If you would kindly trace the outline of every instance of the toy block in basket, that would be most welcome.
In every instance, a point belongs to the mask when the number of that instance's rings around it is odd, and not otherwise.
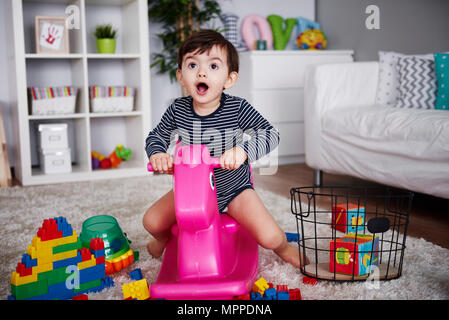
[[[47,87],[43,88],[33,87],[29,88],[30,99],[31,103],[31,115],[36,115],[68,114],[75,113],[76,97],[78,89],[77,88],[64,86],[65,87]]]
[[[333,206],[332,211],[332,228],[346,233],[355,232],[357,227],[358,232],[364,230],[365,214],[365,208],[352,203],[345,203],[343,204],[338,204]]]
[[[331,241],[330,244],[330,256],[329,271],[341,274],[359,276],[368,275],[371,271],[373,265],[378,266],[379,262],[379,240],[378,236],[358,234],[351,233]]]
[[[135,92],[135,88],[131,88],[127,86],[90,86],[90,91],[91,111],[95,113],[108,112],[129,112],[133,110]]]

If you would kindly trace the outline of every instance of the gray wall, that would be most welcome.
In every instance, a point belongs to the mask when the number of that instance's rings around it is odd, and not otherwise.
[[[378,60],[378,50],[395,51],[411,54],[449,51],[449,0],[316,0],[316,16],[327,36],[329,49],[353,49],[355,53],[355,59],[361,61]],[[368,16],[365,12],[366,7],[371,4],[379,6],[380,12],[380,30],[368,30],[365,26],[365,21]]]

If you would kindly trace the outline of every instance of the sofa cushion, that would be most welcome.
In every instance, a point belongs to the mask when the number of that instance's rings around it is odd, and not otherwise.
[[[441,110],[407,109],[394,108],[378,105],[342,108],[331,109],[322,116],[322,127],[324,132],[328,137],[349,143],[371,151],[402,155],[406,157],[417,157],[425,159],[445,159],[449,161],[449,112]]]
[[[379,51],[379,74],[376,98],[376,103],[381,105],[385,105],[393,107],[396,106],[399,96],[399,82],[397,66],[397,59],[400,57],[412,57],[412,55],[407,55],[395,52]],[[426,59],[433,61],[433,54],[425,54],[423,55],[414,55],[414,57]]]
[[[398,57],[398,63],[397,65],[399,77],[399,98],[396,106],[403,108],[414,108],[435,109],[437,86],[436,87],[435,65],[433,60],[417,58],[418,57]]]
[[[436,53],[434,54],[435,60],[435,67],[437,79],[437,96],[436,109],[449,110],[449,54]]]

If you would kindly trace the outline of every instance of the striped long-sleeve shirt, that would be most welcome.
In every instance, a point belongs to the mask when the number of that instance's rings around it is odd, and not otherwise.
[[[236,170],[214,169],[219,209],[221,213],[233,198],[246,188],[253,188],[249,163],[261,158],[278,146],[280,137],[278,130],[271,125],[259,112],[244,99],[222,93],[220,105],[213,113],[203,116],[196,114],[193,107],[193,99],[189,96],[176,99],[168,108],[163,115],[159,124],[151,131],[146,139],[146,150],[148,157],[154,154],[167,152],[171,142],[176,141],[176,135],[182,145],[199,144],[206,145],[209,149],[212,157],[219,157],[227,150],[237,146],[241,146],[248,156],[248,160]]]

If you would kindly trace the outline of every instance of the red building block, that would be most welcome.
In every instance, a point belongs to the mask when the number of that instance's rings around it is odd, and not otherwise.
[[[286,285],[277,285],[276,287],[276,291],[279,292],[279,291],[283,291],[287,292],[288,290],[288,286]]]
[[[311,277],[304,276],[303,279],[303,283],[305,284],[316,285],[318,282],[318,280],[314,278],[309,278]]]
[[[43,223],[41,229],[40,227],[37,233],[37,236],[40,237],[41,241],[47,241],[63,237],[63,231],[58,231],[58,227],[57,222],[55,219],[45,219]]]
[[[104,243],[102,238],[92,238],[90,244],[90,249],[94,251],[98,251],[104,249]]]
[[[25,264],[21,263],[18,263],[16,268],[16,272],[19,273],[21,277],[27,276],[32,274],[32,267],[28,268],[26,268]]]
[[[81,294],[76,296],[75,296],[71,299],[74,300],[88,300],[88,295],[86,294]]]
[[[294,288],[296,289],[290,289],[288,290],[289,294],[290,300],[302,300],[302,298],[301,293],[299,288]]]
[[[99,264],[105,263],[105,257],[103,256],[101,257],[96,258],[96,262],[97,266]]]
[[[91,254],[90,250],[86,248],[81,248],[83,249],[79,249],[80,253],[81,253],[82,261],[87,261],[91,259]]]

